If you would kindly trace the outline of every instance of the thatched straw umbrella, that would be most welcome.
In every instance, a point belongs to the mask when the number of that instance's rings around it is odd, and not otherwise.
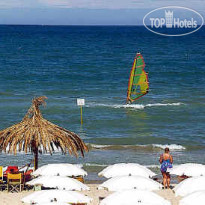
[[[17,152],[24,151],[25,153],[30,152],[34,152],[34,169],[36,170],[38,167],[38,151],[50,152],[51,155],[54,150],[54,146],[61,149],[62,153],[66,154],[67,153],[75,155],[77,158],[78,154],[78,151],[80,151],[82,156],[84,156],[84,151],[88,151],[88,149],[84,143],[78,135],[59,126],[54,124],[43,118],[39,108],[40,105],[45,105],[45,100],[47,97],[44,96],[36,98],[32,99],[32,104],[30,108],[25,116],[21,122],[10,127],[0,131],[0,148],[5,152],[16,154]]]

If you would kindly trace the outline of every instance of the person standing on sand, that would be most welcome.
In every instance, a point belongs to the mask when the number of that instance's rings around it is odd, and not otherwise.
[[[166,189],[170,188],[170,174],[171,173],[167,172],[167,168],[172,168],[173,166],[172,167],[173,162],[173,158],[171,154],[170,156],[170,152],[169,148],[165,148],[164,152],[160,157],[159,161],[161,165],[161,170],[160,168],[163,178],[163,182],[164,188],[168,188]]]

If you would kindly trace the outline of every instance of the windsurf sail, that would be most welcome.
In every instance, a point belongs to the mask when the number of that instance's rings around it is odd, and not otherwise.
[[[148,93],[149,88],[148,75],[145,71],[144,69],[145,67],[145,63],[143,58],[141,54],[139,53],[137,53],[136,57],[135,57],[133,65],[131,70],[130,75],[128,86],[127,95],[127,103],[131,103]]]

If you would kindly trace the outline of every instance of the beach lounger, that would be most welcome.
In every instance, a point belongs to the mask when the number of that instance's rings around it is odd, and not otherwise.
[[[14,174],[8,173],[7,178],[7,191],[10,192],[8,191],[13,192],[21,192],[24,187],[22,173]]]
[[[188,178],[190,178],[188,176],[184,175],[180,176],[177,176],[177,179],[179,183]]]
[[[84,180],[83,176],[72,176],[72,178],[73,178],[83,183],[84,183]]]
[[[3,180],[3,166],[0,166],[0,189],[3,190],[5,188],[5,184]]]
[[[3,166],[0,166],[0,183],[3,183]]]
[[[5,170],[5,174],[12,173],[17,173],[19,171],[18,166],[8,166],[6,172]]]

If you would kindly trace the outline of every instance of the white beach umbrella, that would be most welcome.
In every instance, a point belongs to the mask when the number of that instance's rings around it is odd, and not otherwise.
[[[78,166],[71,164],[50,164],[43,166],[39,168],[31,174],[34,176],[86,176],[87,174],[87,172],[83,170],[83,169]]]
[[[39,204],[52,202],[63,203],[90,203],[92,199],[80,193],[74,191],[56,190],[44,190],[42,191],[37,191],[25,197],[21,200],[22,202],[32,204],[30,203],[35,203]]]
[[[180,200],[179,205],[204,205],[205,203],[205,189],[204,191],[200,191],[194,192],[193,193],[188,195],[182,199]]]
[[[176,196],[185,196],[196,191],[203,190],[205,190],[205,176],[201,176],[203,177],[197,177],[189,178],[185,180],[184,180],[175,187],[174,190]]]
[[[184,175],[192,177],[197,176],[205,176],[205,165],[201,164],[189,163],[185,163],[187,164],[183,164],[176,166],[175,166],[172,168],[167,170],[171,173],[169,174],[174,174],[180,176]]]
[[[120,177],[115,177],[110,179],[99,185],[98,189],[107,189],[110,191],[118,191],[132,189],[136,189],[152,191],[153,190],[158,190],[162,188],[162,185],[159,183],[151,179],[140,176],[118,176]]]
[[[147,168],[141,165],[134,163],[121,163],[117,164],[111,165],[106,168],[103,170],[97,175],[102,176],[109,178],[119,176],[123,176],[134,175],[147,177],[147,178],[155,176],[156,174]]]
[[[125,190],[127,191],[122,191],[116,192],[110,195],[104,199],[100,202],[100,205],[141,205],[171,205],[171,203],[160,196],[156,194],[149,191],[135,190]]]
[[[44,187],[49,188],[56,188],[60,190],[75,190],[79,191],[84,190],[89,190],[89,187],[79,181],[78,180],[67,177],[55,176],[41,176],[39,177],[34,179],[26,183],[28,185],[33,185],[40,184]]]

